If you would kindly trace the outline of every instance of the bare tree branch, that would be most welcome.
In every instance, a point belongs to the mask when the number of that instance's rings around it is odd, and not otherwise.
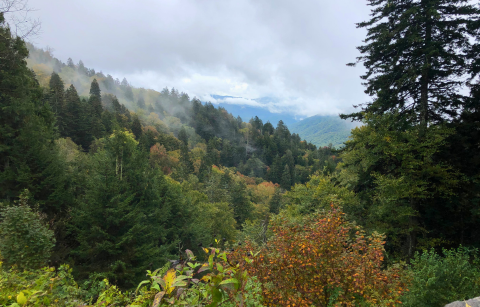
[[[28,0],[0,0],[0,13],[3,13],[7,26],[11,29],[12,34],[25,40],[30,40],[36,37],[40,34],[41,28],[41,24],[38,19],[34,19],[30,17],[30,13],[36,9],[28,7]]]

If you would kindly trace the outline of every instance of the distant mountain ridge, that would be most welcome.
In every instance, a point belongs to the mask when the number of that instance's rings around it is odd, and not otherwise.
[[[289,127],[300,120],[294,116],[284,113],[275,113],[271,112],[266,108],[258,106],[258,107],[249,105],[235,104],[224,102],[221,100],[228,98],[241,98],[243,97],[228,96],[214,95],[210,96],[218,101],[214,104],[224,108],[230,113],[236,116],[240,116],[244,121],[248,122],[252,118],[256,116],[262,120],[265,124],[268,121],[275,126],[281,120]],[[264,103],[270,101],[271,98],[267,97],[262,97],[264,98],[253,99],[254,101]]]
[[[284,113],[272,113],[266,108],[247,105],[235,104],[220,101],[227,98],[242,98],[242,97],[211,95],[217,101],[216,105],[223,107],[230,113],[235,116],[240,116],[243,120],[248,122],[252,118],[257,116],[265,123],[268,121],[275,125],[281,120],[286,124],[290,132],[298,134],[301,138],[316,145],[321,147],[331,145],[335,147],[342,147],[344,142],[348,140],[352,128],[354,128],[355,124],[341,119],[336,115],[317,115],[300,120],[296,117],[292,115]],[[256,101],[263,101],[267,98],[253,99]]]
[[[301,138],[318,146],[327,146],[330,144],[337,148],[343,146],[344,141],[347,141],[352,129],[356,126],[350,122],[340,119],[339,116],[326,116],[316,115],[297,122],[289,126],[289,130],[293,133],[299,134]]]

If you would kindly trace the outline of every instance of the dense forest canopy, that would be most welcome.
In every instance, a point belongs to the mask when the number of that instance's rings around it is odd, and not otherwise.
[[[368,31],[358,59],[368,70],[362,77],[371,101],[361,105],[361,111],[341,116],[361,122],[341,149],[314,146],[291,132],[281,120],[275,126],[256,117],[246,122],[209,103],[203,103],[173,88],[159,92],[133,87],[125,78],[121,81],[72,60],[62,63],[48,50],[38,49],[12,33],[0,14],[0,306],[85,306],[157,306],[178,305],[201,306],[442,306],[451,301],[472,298],[480,293],[479,243],[480,197],[480,79],[480,8],[465,0],[368,0],[372,10],[371,20],[357,24]]]

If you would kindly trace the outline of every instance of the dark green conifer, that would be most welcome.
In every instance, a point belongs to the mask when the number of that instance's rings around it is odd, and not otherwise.
[[[101,138],[105,129],[101,119],[101,117],[103,110],[101,98],[101,91],[98,83],[96,79],[94,79],[91,84],[90,93],[89,104],[91,117],[90,120],[91,134],[96,138]]]
[[[269,172],[269,180],[275,183],[280,183],[281,181],[283,168],[282,164],[281,159],[278,154],[275,157],[272,165]]]
[[[275,191],[274,195],[272,197],[269,202],[269,212],[276,214],[278,214],[282,205],[282,195],[280,189],[276,188]]]
[[[80,60],[78,64],[77,70],[80,74],[87,75],[87,69],[82,61]]]
[[[142,126],[139,119],[137,115],[134,115],[132,125],[132,131],[135,136],[137,140],[139,140],[143,132]]]
[[[57,73],[53,72],[50,79],[49,84],[50,89],[49,96],[49,101],[50,105],[56,116],[56,123],[60,133],[60,135],[65,136],[67,128],[66,125],[66,111],[65,94],[65,90],[63,81]]]
[[[182,125],[182,127],[179,132],[178,137],[178,138],[183,144],[188,146],[188,136],[186,131],[184,127]]]
[[[358,24],[358,28],[366,28],[368,32],[363,46],[357,47],[362,55],[356,59],[368,69],[362,77],[366,86],[366,93],[372,96],[371,102],[361,105],[361,111],[340,117],[364,121],[366,127],[357,133],[344,150],[343,158],[350,161],[343,165],[355,173],[357,183],[353,187],[366,205],[365,212],[371,212],[371,216],[364,220],[375,220],[375,226],[388,225],[385,232],[392,231],[391,235],[398,236],[396,249],[407,257],[413,257],[421,233],[426,243],[426,237],[434,233],[433,238],[443,237],[444,223],[436,221],[430,224],[433,228],[425,229],[431,216],[440,216],[441,204],[456,193],[443,191],[454,187],[453,182],[461,177],[457,171],[450,168],[450,164],[440,159],[443,145],[438,143],[450,122],[455,122],[471,100],[464,89],[475,75],[473,70],[475,57],[473,50],[479,47],[478,35],[480,15],[480,8],[469,0],[420,0],[414,1],[392,0],[368,0],[372,10],[371,19]],[[410,146],[390,148],[392,137],[378,138],[374,136],[394,132],[397,139]],[[451,203],[461,204],[455,210],[462,210],[469,201],[454,199]],[[390,212],[402,212],[403,219],[397,215],[387,218]],[[378,216],[378,208],[382,208],[383,216]]]
[[[67,89],[66,93],[67,115],[68,121],[67,125],[68,129],[68,135],[76,144],[81,145],[84,149],[88,149],[91,140],[90,131],[89,120],[88,122],[89,113],[86,105],[82,103],[74,86],[72,85]]]
[[[93,155],[88,166],[89,175],[86,182],[86,192],[72,212],[71,230],[77,242],[72,256],[75,261],[77,274],[80,279],[88,278],[91,273],[101,273],[123,288],[132,288],[142,279],[149,264],[159,268],[174,253],[178,239],[184,239],[182,226],[187,224],[185,208],[180,197],[181,193],[168,183],[158,170],[149,166],[148,161],[138,150],[137,143],[130,133],[117,131],[105,141],[105,149],[101,149]]]
[[[366,80],[366,93],[376,98],[361,107],[363,111],[341,116],[345,118],[360,119],[367,113],[380,114],[396,111],[414,125],[418,124],[426,128],[429,123],[441,122],[456,117],[468,98],[460,90],[472,76],[470,69],[473,55],[471,51],[478,46],[479,41],[474,39],[478,35],[480,8],[466,0],[428,0],[414,1],[392,0],[369,0],[369,4],[372,8],[372,18],[368,21],[357,24],[358,28],[367,28],[368,32],[365,45],[358,47],[363,56],[358,57],[358,62],[363,62],[368,72],[361,78]]]
[[[73,69],[74,69],[76,68],[74,63],[72,59],[70,58],[68,58],[67,62],[67,66]]]
[[[138,108],[145,109],[146,109],[146,106],[145,101],[143,97],[140,97],[137,102],[137,104]]]
[[[54,129],[55,117],[48,103],[44,103],[42,92],[33,72],[27,67],[26,60],[28,52],[24,42],[20,38],[12,36],[10,31],[4,20],[2,12],[0,15],[0,148],[0,201],[13,202],[25,189],[29,190],[32,198],[39,202],[39,208],[50,219],[54,220],[67,211],[69,193],[64,184],[65,180],[65,166],[59,156],[54,141],[56,135]]]
[[[249,198],[246,185],[244,181],[237,181],[232,184],[230,188],[231,204],[233,208],[234,212],[234,217],[237,222],[237,226],[241,227],[246,220],[250,218],[253,210],[253,206]]]
[[[282,175],[280,184],[283,189],[288,190],[290,189],[292,180],[291,179],[291,173],[288,164],[286,165],[285,166]]]

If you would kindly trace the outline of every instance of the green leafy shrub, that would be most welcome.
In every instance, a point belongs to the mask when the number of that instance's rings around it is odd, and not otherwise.
[[[20,271],[15,268],[6,270],[2,266],[0,261],[0,306],[9,306],[13,307],[26,306],[57,306],[62,307],[83,305],[82,300],[83,294],[75,282],[71,274],[71,270],[68,265],[62,265],[56,272],[54,268],[46,268],[35,270],[26,270]]]
[[[130,307],[182,305],[193,306],[252,306],[262,306],[261,287],[255,278],[249,278],[246,273],[239,269],[239,264],[234,264],[227,259],[227,253],[217,248],[204,249],[208,256],[208,263],[202,263],[196,262],[193,253],[187,249],[187,260],[177,264],[174,268],[168,269],[168,266],[153,272],[147,272],[150,279],[142,282],[137,289],[140,293]]]
[[[111,285],[107,279],[104,279],[100,284],[104,290],[99,296],[94,306],[96,307],[119,306],[127,306],[131,299],[130,292],[127,291],[122,293],[122,291],[115,285]]]
[[[476,255],[479,250],[461,247],[457,249],[447,250],[443,250],[443,257],[432,250],[421,253],[417,253],[411,263],[410,271],[413,279],[408,292],[403,296],[402,300],[405,306],[443,306],[448,303],[458,300],[464,300],[470,298],[477,297],[480,293],[480,275],[479,260]]]
[[[262,306],[261,285],[255,277],[251,278],[244,272],[239,269],[239,264],[233,264],[227,258],[227,253],[221,251],[217,248],[204,249],[209,260],[205,263],[197,262],[192,252],[187,250],[187,259],[176,263],[172,269],[169,263],[163,267],[152,272],[147,270],[148,279],[141,282],[134,293],[122,292],[115,286],[110,284],[105,280],[105,289],[100,295],[94,306],[120,306],[143,307],[152,306],[156,307],[167,306],[209,306],[214,307],[219,306],[232,307],[236,306],[257,307]],[[244,261],[250,261],[246,257]]]
[[[39,268],[45,265],[50,256],[55,243],[54,233],[43,223],[41,217],[28,206],[28,191],[25,191],[20,197],[19,205],[0,209],[0,252],[4,259],[5,265],[9,266],[16,265],[20,268]]]

